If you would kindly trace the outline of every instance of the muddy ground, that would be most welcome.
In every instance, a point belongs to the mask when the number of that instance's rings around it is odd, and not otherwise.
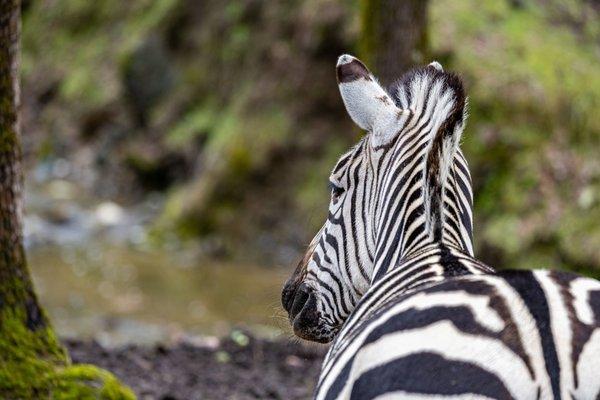
[[[135,391],[139,399],[182,400],[209,399],[310,399],[326,347],[308,345],[285,339],[274,341],[259,339],[244,334],[204,343],[195,343],[188,341],[168,346],[141,347],[133,345],[115,349],[104,348],[96,342],[69,340],[65,342],[74,362],[95,364],[111,371]]]

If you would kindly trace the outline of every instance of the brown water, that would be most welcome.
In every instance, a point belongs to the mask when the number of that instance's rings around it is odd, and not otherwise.
[[[70,165],[67,160],[40,165],[30,174],[25,195],[25,242],[31,271],[41,300],[59,334],[64,337],[94,338],[108,345],[126,343],[150,343],[194,335],[225,335],[234,327],[250,329],[256,335],[271,336],[289,333],[289,325],[280,306],[280,290],[290,271],[247,264],[242,265],[211,261],[198,257],[203,248],[183,245],[180,241],[168,239],[158,249],[148,238],[147,229],[164,209],[164,199],[160,194],[149,195],[141,202],[125,207],[107,199],[100,199],[85,190],[80,179],[55,176],[56,164]]]
[[[234,327],[243,327],[264,335],[277,335],[286,332],[287,326],[279,301],[280,291],[287,272],[253,265],[238,265],[201,261],[183,251],[146,251],[123,246],[91,243],[84,247],[56,246],[35,247],[29,251],[29,261],[39,295],[60,336],[93,337],[108,344],[131,342],[143,343],[166,340],[186,334],[223,335]]]

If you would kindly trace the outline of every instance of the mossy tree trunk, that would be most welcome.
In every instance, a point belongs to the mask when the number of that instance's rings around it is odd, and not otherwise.
[[[368,64],[383,83],[387,85],[391,83],[414,65],[424,62],[427,55],[428,46],[427,27],[427,12],[428,0],[360,0],[360,12],[362,31],[359,46],[359,54]]]
[[[20,2],[16,0],[1,0],[0,5],[0,333],[2,340],[0,353],[2,368],[0,374],[0,385],[11,383],[1,379],[4,374],[4,367],[14,362],[22,362],[16,354],[31,355],[52,360],[57,363],[67,363],[67,356],[53,335],[46,317],[39,304],[33,289],[27,266],[22,237],[21,205],[22,189],[22,176],[19,123],[19,60]],[[19,346],[32,347],[26,352],[17,353],[8,348]],[[6,357],[17,357],[17,359],[6,359]]]
[[[66,352],[58,341],[40,304],[34,291],[27,265],[23,244],[22,229],[22,195],[23,177],[21,160],[19,116],[20,97],[19,70],[20,0],[0,0],[0,7],[0,399],[36,399],[41,398],[64,399],[90,398],[121,399],[134,398],[128,389],[121,386],[111,374],[91,366],[72,366]]]

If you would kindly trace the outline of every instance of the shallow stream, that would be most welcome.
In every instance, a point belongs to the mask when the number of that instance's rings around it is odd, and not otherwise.
[[[26,180],[25,241],[31,271],[41,300],[61,337],[92,337],[107,345],[127,343],[151,343],[195,335],[223,335],[237,327],[250,329],[256,334],[266,336],[285,334],[287,325],[280,306],[280,290],[288,271],[251,265],[228,264],[199,257],[197,248],[179,245],[153,246],[146,238],[146,229],[161,208],[161,197],[151,196],[143,203],[127,208],[110,201],[100,201],[85,195],[85,191],[72,181],[46,176],[38,171],[34,178]]]

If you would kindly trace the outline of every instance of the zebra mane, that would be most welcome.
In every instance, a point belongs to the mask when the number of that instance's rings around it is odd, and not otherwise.
[[[398,107],[411,110],[422,119],[433,121],[424,160],[423,189],[423,198],[427,231],[431,240],[438,242],[442,241],[444,229],[444,207],[450,172],[453,168],[454,158],[459,146],[467,115],[466,111],[467,99],[461,79],[453,73],[444,72],[440,65],[435,62],[426,67],[415,69],[407,73],[387,90]]]

